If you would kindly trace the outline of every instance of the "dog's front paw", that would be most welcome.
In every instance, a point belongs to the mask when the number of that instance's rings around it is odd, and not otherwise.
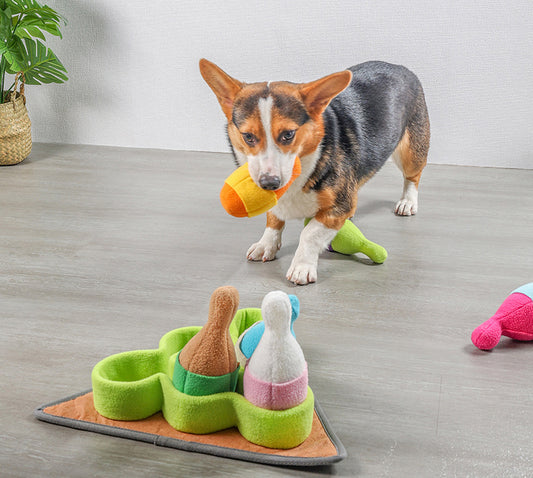
[[[280,244],[273,243],[267,244],[261,241],[251,245],[247,252],[247,259],[251,261],[261,261],[265,262],[274,260],[277,252],[280,248]]]
[[[317,265],[306,263],[296,263],[295,263],[294,259],[287,273],[287,279],[295,284],[300,285],[304,285],[316,282],[317,278]]]
[[[418,202],[407,198],[402,198],[396,205],[394,211],[396,215],[403,216],[408,216],[415,215],[418,210]]]

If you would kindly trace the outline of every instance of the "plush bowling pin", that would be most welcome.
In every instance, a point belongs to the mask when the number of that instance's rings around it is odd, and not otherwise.
[[[251,356],[255,350],[264,332],[265,327],[262,319],[251,326],[240,335],[235,346],[235,350],[238,362],[244,367],[247,361]],[[295,336],[293,328],[294,322],[299,315],[300,309],[299,299],[294,295],[288,295],[291,305],[291,322],[290,326],[292,335]]]
[[[369,257],[374,263],[381,264],[386,260],[388,254],[386,250],[381,246],[367,239],[359,229],[355,225],[352,221],[346,220],[344,225],[339,231],[329,246],[330,251],[338,252],[343,254],[350,255],[360,252]]]
[[[307,395],[308,376],[307,365],[301,348],[292,333],[290,328],[292,311],[291,303],[288,295],[280,291],[274,291],[266,295],[262,303],[262,314],[264,325],[264,331],[260,340],[249,360],[244,371],[243,384],[244,396],[253,404],[262,408],[274,410],[281,410],[294,407],[304,401]]]
[[[471,338],[475,346],[483,350],[489,350],[495,347],[498,343],[502,335],[518,340],[528,341],[533,340],[533,282],[520,287],[512,292],[502,304],[495,314],[488,320],[476,328],[473,332]]]
[[[351,220],[347,219],[330,244],[328,248],[330,252],[336,252],[347,255],[352,255],[358,253],[363,253],[375,263],[380,264],[384,262],[388,255],[387,251],[381,246],[367,239],[359,229]],[[310,219],[306,219],[303,225],[307,225]]]
[[[211,297],[207,323],[185,346],[177,356],[173,379],[174,386],[179,390],[190,395],[205,395],[227,391],[234,391],[236,386],[238,374],[238,365],[233,344],[229,332],[229,326],[237,310],[239,302],[239,296],[237,290],[229,285],[215,290]]]

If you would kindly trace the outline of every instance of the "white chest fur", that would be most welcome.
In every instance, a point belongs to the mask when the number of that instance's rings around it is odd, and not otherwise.
[[[303,187],[314,170],[317,162],[320,156],[320,147],[312,154],[301,158],[302,169],[302,173],[294,182],[283,196],[279,200],[277,204],[271,211],[275,216],[282,220],[295,219],[313,218],[318,210],[318,201],[316,192],[312,191],[308,192],[301,191]]]

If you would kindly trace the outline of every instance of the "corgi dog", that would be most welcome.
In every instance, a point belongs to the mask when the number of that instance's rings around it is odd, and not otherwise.
[[[417,77],[405,67],[377,61],[366,62],[308,83],[298,84],[285,81],[246,83],[234,79],[213,63],[202,58],[199,65],[202,77],[214,92],[227,119],[227,134],[237,165],[247,162],[253,182],[265,190],[276,190],[287,184],[291,177],[296,156],[300,158],[302,173],[267,214],[265,231],[261,238],[248,249],[247,258],[251,261],[272,261],[281,246],[282,231],[287,220],[313,218],[301,232],[299,243],[286,277],[295,284],[303,285],[317,281],[318,256],[328,246],[344,223],[356,213],[358,189],[378,171],[391,155],[404,177],[403,193],[394,210],[397,215],[406,216],[416,214],[418,207],[418,187],[421,174],[426,164],[430,137],[430,124],[422,86]]]

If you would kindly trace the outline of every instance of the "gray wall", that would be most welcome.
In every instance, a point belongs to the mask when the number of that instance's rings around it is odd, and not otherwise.
[[[533,168],[533,138],[530,125],[530,112],[533,106],[533,7],[531,0],[485,1],[323,1],[275,1],[121,0],[49,0],[49,4],[64,14],[69,20],[63,40],[50,42],[68,69],[71,79],[67,84],[28,88],[28,100],[36,141],[215,151],[227,151],[222,114],[214,97],[199,75],[197,66],[198,58],[205,57],[216,62],[231,74],[244,81],[276,80],[309,81],[368,59],[380,59],[405,65],[417,73],[425,87],[432,124],[431,163]]]

